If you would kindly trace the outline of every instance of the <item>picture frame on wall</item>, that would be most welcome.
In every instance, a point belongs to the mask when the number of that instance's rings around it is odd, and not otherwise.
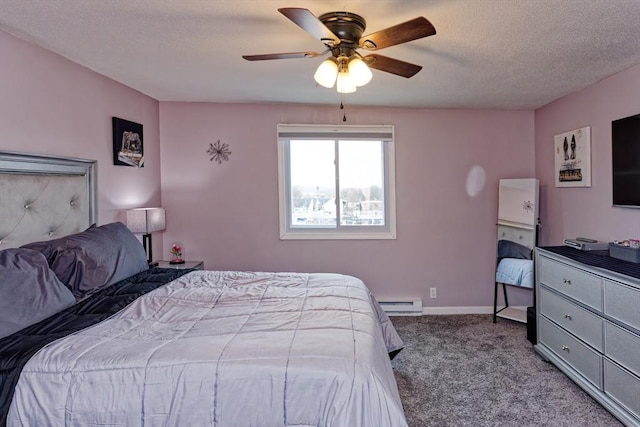
[[[591,160],[590,127],[583,127],[554,136],[555,178],[555,187],[591,187]]]
[[[113,157],[114,165],[138,167],[144,167],[143,131],[143,125],[138,123],[115,117],[112,117],[113,137]]]

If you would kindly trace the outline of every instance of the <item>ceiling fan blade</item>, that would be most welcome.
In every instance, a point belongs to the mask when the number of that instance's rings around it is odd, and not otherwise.
[[[269,54],[247,55],[243,55],[243,58],[250,61],[268,60],[279,59],[285,59],[308,58],[312,58],[320,55],[320,53],[314,52],[292,52],[290,53],[281,53]]]
[[[396,45],[437,34],[434,27],[425,17],[418,17],[400,24],[393,26],[365,36],[361,37],[359,41],[359,46],[365,49],[372,50],[376,50]]]
[[[417,65],[391,58],[376,54],[372,54],[364,57],[364,62],[371,68],[408,78],[412,77],[422,69],[422,66]]]
[[[340,39],[315,16],[308,9],[302,8],[281,8],[277,10],[315,38],[323,42],[334,46],[340,44]]]

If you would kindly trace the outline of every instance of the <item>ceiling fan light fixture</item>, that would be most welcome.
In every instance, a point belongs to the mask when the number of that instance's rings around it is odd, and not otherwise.
[[[370,82],[373,76],[371,71],[364,61],[363,61],[358,57],[354,55],[350,60],[348,64],[348,70],[351,77],[357,87],[363,86]]]
[[[334,85],[338,76],[338,64],[334,58],[329,58],[321,63],[314,74],[314,78],[317,83],[322,86],[328,88],[332,88]]]
[[[355,82],[351,76],[348,71],[339,71],[337,78],[337,92],[342,93],[352,93],[356,91],[356,86]]]
[[[410,20],[363,36],[367,21],[362,16],[346,11],[327,12],[317,17],[308,9],[298,7],[284,8],[277,8],[284,16],[316,39],[322,42],[326,48],[322,53],[308,51],[251,55],[243,55],[244,60],[253,61],[295,58],[314,58],[329,52],[333,58],[328,59],[321,63],[313,76],[317,84],[330,89],[337,83],[338,93],[350,93],[355,91],[357,87],[366,85],[372,78],[371,68],[407,78],[414,76],[423,68],[418,65],[376,54],[362,56],[357,50],[362,49],[374,51],[435,35],[435,27],[425,18],[421,16]]]

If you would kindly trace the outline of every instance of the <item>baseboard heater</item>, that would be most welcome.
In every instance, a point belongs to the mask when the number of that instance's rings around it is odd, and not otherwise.
[[[389,315],[400,316],[418,316],[422,315],[422,299],[404,298],[381,298],[377,300],[382,309]]]

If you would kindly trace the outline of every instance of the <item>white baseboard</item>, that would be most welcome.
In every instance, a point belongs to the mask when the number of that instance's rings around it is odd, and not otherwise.
[[[463,306],[461,307],[423,307],[422,314],[425,315],[442,315],[465,314],[493,314],[493,306]],[[526,311],[526,306],[512,306],[510,307],[521,309]],[[497,307],[500,309],[501,307]]]

